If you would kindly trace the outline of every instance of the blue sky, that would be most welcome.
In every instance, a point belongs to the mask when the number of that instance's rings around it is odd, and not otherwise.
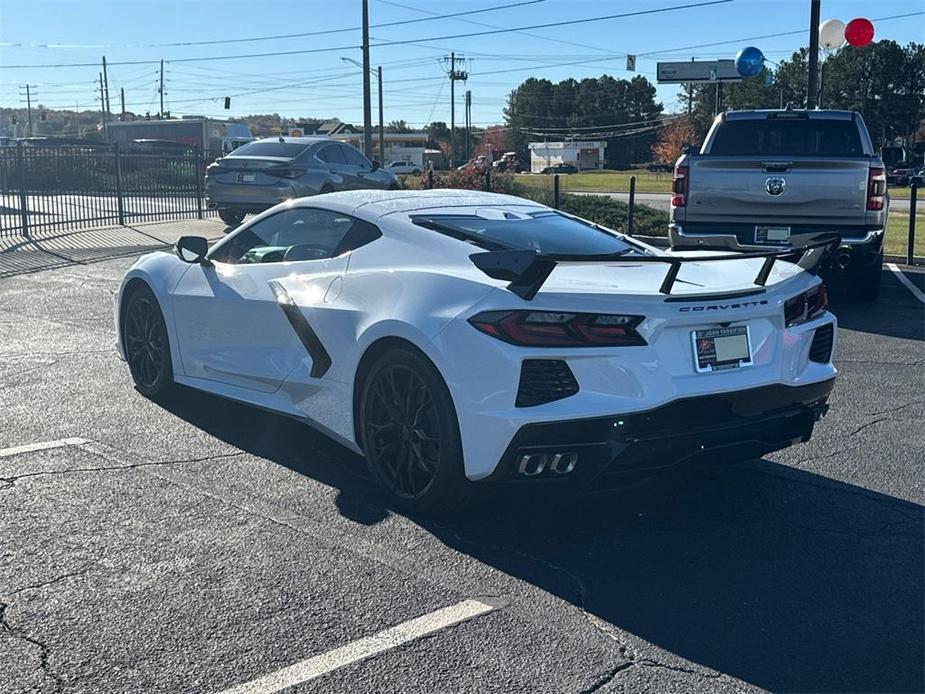
[[[17,106],[22,85],[36,85],[34,102],[54,107],[98,108],[96,80],[102,55],[107,56],[112,110],[117,110],[119,88],[124,86],[128,110],[157,112],[157,64],[119,65],[127,61],[166,61],[165,106],[174,113],[225,116],[277,112],[285,116],[338,117],[345,121],[362,122],[362,72],[341,58],[361,59],[359,29],[318,36],[208,45],[151,45],[247,38],[358,27],[361,0],[249,0],[200,0],[187,2],[130,0],[116,2],[0,0],[0,106]],[[460,17],[371,29],[371,42],[415,41],[371,48],[371,64],[384,66],[385,120],[402,119],[417,126],[435,119],[449,121],[449,88],[441,58],[453,51],[467,56],[468,84],[457,83],[457,123],[462,122],[462,92],[468,88],[473,92],[473,121],[480,126],[500,122],[506,94],[527,77],[578,78],[607,74],[626,78],[625,53],[637,54],[637,72],[655,81],[655,63],[660,60],[730,58],[744,45],[755,44],[772,60],[781,60],[806,43],[810,0],[740,0],[698,8],[486,36],[434,39],[454,35],[692,4],[702,0],[543,0],[511,8]],[[368,0],[371,25],[513,4],[524,0]],[[925,10],[923,0],[822,0],[822,19],[878,18]],[[875,22],[877,38],[925,43],[925,16]],[[171,62],[191,58],[308,50],[316,53],[194,62]],[[669,111],[677,109],[677,86],[659,86],[658,97]],[[11,66],[92,63],[82,67],[15,67]],[[795,31],[802,33],[748,41],[743,38]],[[222,96],[233,95],[231,111],[223,111]],[[689,48],[717,42],[730,42],[723,45]]]

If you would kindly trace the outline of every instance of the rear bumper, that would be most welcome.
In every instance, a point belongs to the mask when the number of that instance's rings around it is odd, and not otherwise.
[[[272,185],[225,184],[212,180],[207,180],[205,190],[207,205],[210,209],[222,208],[245,212],[258,212],[290,199],[308,194],[298,190],[289,182],[282,182]]]
[[[787,247],[771,244],[756,244],[746,235],[752,232],[718,233],[692,231],[681,224],[674,223],[669,225],[669,239],[672,250],[724,250],[741,252],[764,251]],[[841,254],[849,254],[853,263],[863,264],[875,262],[879,264],[883,241],[884,228],[868,230],[861,234],[843,234],[836,258]],[[790,247],[799,247],[813,242],[820,232],[815,232],[791,235]],[[829,228],[828,233],[839,230]]]
[[[553,482],[598,489],[622,484],[636,476],[684,463],[717,460],[732,462],[754,458],[810,439],[815,423],[828,411],[827,400],[836,379],[799,386],[773,385],[728,393],[680,399],[648,411],[578,420],[527,424],[518,430],[490,480]]]

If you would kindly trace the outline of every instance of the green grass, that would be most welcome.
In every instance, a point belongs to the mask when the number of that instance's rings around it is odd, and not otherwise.
[[[636,187],[637,192],[658,193],[667,193],[671,191],[672,174],[668,172],[653,173],[643,169],[623,171],[599,171],[560,175],[560,189],[564,192],[628,192],[630,176],[636,175]],[[517,182],[531,187],[551,189],[553,176],[549,175],[533,174],[518,174],[515,178]]]
[[[910,199],[910,186],[890,186],[888,190],[891,198],[902,199]],[[922,192],[918,193],[918,198],[922,199]]]
[[[884,244],[884,254],[889,255],[905,256],[907,251],[908,229],[908,214],[889,214],[887,229]],[[914,255],[920,257],[925,256],[925,214],[916,214],[916,229]]]

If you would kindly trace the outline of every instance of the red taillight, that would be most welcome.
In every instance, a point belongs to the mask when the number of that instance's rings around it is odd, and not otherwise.
[[[647,341],[635,330],[644,318],[640,316],[542,311],[488,311],[469,318],[469,322],[480,331],[511,344],[522,346],[561,347],[592,347],[645,345]]]
[[[305,170],[297,169],[288,169],[290,170],[285,170],[274,172],[277,175],[281,177],[294,179],[302,176],[305,172]]]
[[[869,170],[867,193],[867,204],[866,206],[868,210],[884,210],[886,191],[887,193],[887,182],[884,169],[877,167],[871,167]]]
[[[672,207],[682,207],[686,206],[689,187],[689,167],[685,166],[675,166],[672,184],[672,191],[673,195],[671,201]]]
[[[787,327],[811,320],[826,311],[828,306],[826,285],[823,283],[810,290],[790,299],[785,302],[785,318]]]

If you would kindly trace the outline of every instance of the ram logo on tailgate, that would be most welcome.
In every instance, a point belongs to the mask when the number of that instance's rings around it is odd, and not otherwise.
[[[771,177],[766,180],[765,187],[767,193],[771,196],[779,196],[784,193],[786,186],[786,180],[781,177]]]

